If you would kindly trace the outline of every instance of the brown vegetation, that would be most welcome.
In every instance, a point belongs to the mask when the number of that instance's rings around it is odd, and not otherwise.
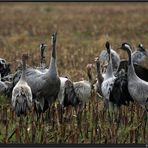
[[[55,31],[58,31],[57,42],[58,69],[60,76],[68,75],[72,80],[76,81],[87,78],[86,73],[86,66],[89,62],[94,64],[94,58],[99,55],[99,54],[104,47],[105,40],[110,40],[113,47],[115,49],[121,45],[121,43],[125,41],[131,43],[134,47],[141,43],[148,49],[147,39],[148,41],[148,5],[144,3],[78,3],[14,3],[4,3],[0,5],[0,57],[4,58],[10,62],[13,70],[14,71],[17,65],[16,59],[21,59],[21,54],[24,52],[30,53],[31,57],[28,62],[30,66],[39,65],[39,44],[44,41],[48,46],[46,57],[46,62],[49,63],[50,55],[50,34]],[[0,119],[0,142],[9,143],[9,142],[18,143],[98,143],[141,143],[148,142],[148,126],[144,129],[144,124],[139,124],[141,115],[143,111],[138,105],[130,106],[129,108],[123,107],[120,113],[123,124],[120,128],[114,123],[110,125],[104,112],[100,108],[101,101],[97,101],[88,103],[82,114],[82,118],[81,127],[78,126],[74,115],[70,117],[70,123],[64,123],[60,124],[58,115],[60,111],[53,105],[50,112],[51,119],[47,121],[36,123],[32,116],[28,115],[26,119],[22,119],[26,122],[16,121],[17,120],[11,110],[10,105],[8,106],[1,104]],[[118,51],[123,59],[123,57],[127,57],[125,53]],[[57,109],[57,113],[53,111]],[[48,116],[48,110],[46,114]],[[51,117],[57,117],[55,119]]]

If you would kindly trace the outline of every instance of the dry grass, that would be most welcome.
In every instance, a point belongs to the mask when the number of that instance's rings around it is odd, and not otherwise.
[[[58,31],[57,41],[58,69],[60,76],[64,76],[66,75],[70,76],[72,80],[77,81],[86,78],[86,66],[89,62],[94,64],[94,58],[99,55],[99,54],[104,47],[105,40],[110,40],[114,49],[120,46],[122,42],[126,41],[136,46],[141,42],[147,49],[148,45],[147,41],[148,39],[148,3],[129,3],[131,4],[123,3],[78,3],[80,4],[72,3],[12,3],[4,3],[0,5],[0,56],[11,62],[13,71],[14,71],[17,65],[16,59],[20,59],[22,52],[27,52],[32,55],[32,58],[28,61],[29,65],[39,65],[39,45],[42,41],[48,44],[48,49],[46,52],[47,63],[49,63],[50,55],[50,34],[54,31]],[[21,123],[17,125],[15,121],[16,119],[8,113],[8,123],[13,123],[10,128],[9,124],[2,125],[4,112],[1,112],[1,119],[0,126],[4,128],[0,132],[0,142],[17,142],[28,143],[32,142],[39,143],[99,143],[144,143],[145,135],[148,137],[144,132],[143,124],[138,127],[140,114],[136,115],[140,107],[135,106],[134,119],[136,120],[131,119],[131,107],[123,109],[123,125],[117,128],[115,124],[110,125],[106,119],[106,113],[102,113],[97,106],[95,110],[93,104],[89,103],[83,113],[88,115],[82,116],[82,136],[72,115],[71,124],[62,123],[64,124],[59,124],[56,122],[50,121],[50,123],[41,123],[38,125],[34,125],[34,120],[28,115],[28,120],[24,119],[26,123],[22,129],[26,130],[26,126],[31,126],[30,128],[22,138],[24,139],[20,140],[19,132],[16,132],[16,138],[12,137],[10,141],[8,139],[16,127],[22,125]],[[30,137],[34,137],[31,133],[34,133],[33,128],[38,133],[35,139],[25,139],[28,132]],[[118,51],[123,59],[123,57],[127,57],[125,53]],[[40,129],[39,125],[45,128],[45,132]],[[96,105],[100,105],[100,101],[97,101]],[[71,138],[66,139],[67,135]],[[7,110],[9,112],[10,105]],[[83,122],[87,124],[83,126]],[[2,111],[5,108],[1,108]]]

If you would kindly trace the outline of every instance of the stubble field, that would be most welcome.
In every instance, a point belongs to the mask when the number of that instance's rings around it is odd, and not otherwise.
[[[57,31],[57,63],[58,71],[60,76],[68,76],[74,81],[78,81],[83,79],[87,79],[86,66],[89,63],[96,64],[94,60],[104,48],[105,41],[109,40],[115,50],[124,42],[129,42],[134,47],[141,43],[148,49],[148,26],[148,3],[139,4],[141,3],[55,3],[2,3],[0,6],[0,57],[4,58],[11,63],[12,72],[14,72],[21,57],[22,53],[29,53],[30,57],[27,64],[31,66],[35,66],[39,65],[39,44],[43,42],[48,45],[46,52],[46,63],[49,64],[51,48],[50,47],[50,37],[51,33]],[[115,122],[109,123],[107,116],[107,113],[102,110],[103,103],[100,99],[96,99],[95,94],[93,94],[82,113],[81,124],[77,124],[74,110],[72,107],[72,113],[69,118],[69,122],[64,121],[63,117],[60,113],[60,107],[58,103],[53,104],[47,112],[43,114],[44,120],[36,121],[36,116],[34,113],[30,113],[26,118],[18,119],[12,111],[10,103],[10,98],[1,97],[0,101],[0,143],[108,143],[148,143],[148,125],[141,121],[141,117],[143,113],[143,109],[137,104],[132,104],[128,107],[122,107],[119,112],[121,120],[121,124],[119,125]],[[121,58],[127,58],[127,54],[119,50],[118,52]],[[93,78],[96,74],[95,68],[93,70]],[[147,66],[147,60],[144,65]]]

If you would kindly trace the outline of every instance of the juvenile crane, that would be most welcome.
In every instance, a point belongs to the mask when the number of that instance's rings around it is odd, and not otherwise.
[[[17,116],[26,115],[27,111],[27,110],[31,110],[32,104],[32,94],[30,86],[27,84],[26,79],[25,73],[26,67],[26,63],[27,55],[23,54],[22,59],[23,64],[21,77],[19,81],[17,83],[13,89],[12,94],[12,98],[11,100],[13,109],[14,109],[17,115]]]

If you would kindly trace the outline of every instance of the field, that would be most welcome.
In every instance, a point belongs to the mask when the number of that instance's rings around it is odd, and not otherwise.
[[[12,72],[14,72],[23,53],[29,53],[30,57],[27,64],[31,66],[35,66],[39,65],[39,44],[42,42],[46,43],[48,47],[46,51],[46,62],[48,66],[50,58],[50,36],[52,32],[57,31],[57,61],[58,71],[60,76],[68,76],[74,81],[78,81],[83,79],[87,79],[86,66],[89,63],[96,64],[94,60],[104,48],[105,41],[109,40],[115,50],[124,42],[129,42],[134,47],[141,43],[148,49],[148,14],[148,3],[74,3],[2,3],[0,6],[0,57],[4,58],[11,63]],[[47,112],[43,116],[44,120],[36,121],[36,116],[34,113],[30,113],[26,118],[18,119],[12,111],[10,103],[10,98],[0,97],[0,143],[108,143],[148,143],[148,124],[145,125],[144,121],[141,117],[143,113],[143,109],[137,104],[132,104],[128,107],[122,107],[119,111],[121,122],[120,126],[115,122],[110,123],[107,117],[107,113],[102,110],[103,103],[101,99],[96,99],[95,94],[93,94],[82,113],[81,118],[81,123],[79,126],[76,121],[76,116],[73,108],[68,122],[66,122],[60,112],[60,107],[58,103],[53,104]],[[127,54],[122,51],[118,50],[121,58],[127,58]],[[93,70],[93,77],[97,76],[95,68]],[[147,66],[147,60],[144,65]]]

